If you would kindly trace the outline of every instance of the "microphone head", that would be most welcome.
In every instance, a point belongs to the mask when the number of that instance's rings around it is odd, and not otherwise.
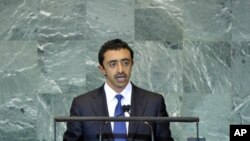
[[[125,112],[129,113],[130,109],[131,106],[129,105],[123,105],[122,108],[123,112]]]

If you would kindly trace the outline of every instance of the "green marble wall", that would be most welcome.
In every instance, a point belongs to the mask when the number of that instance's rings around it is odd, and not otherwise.
[[[134,83],[146,89],[160,93],[164,95],[170,116],[200,116],[200,136],[205,137],[207,141],[229,141],[229,124],[250,124],[250,89],[249,85],[250,81],[250,1],[246,0],[119,0],[0,0],[0,141],[53,141],[53,116],[59,116],[68,115],[72,98],[97,87],[103,83],[104,79],[98,71],[97,53],[100,47],[106,40],[114,38],[121,38],[129,43],[135,51],[135,63],[132,78]],[[195,124],[185,123],[172,123],[171,127],[173,135],[176,141],[185,141],[187,137],[195,136]],[[65,124],[57,123],[57,139],[62,141],[62,134],[65,129]]]

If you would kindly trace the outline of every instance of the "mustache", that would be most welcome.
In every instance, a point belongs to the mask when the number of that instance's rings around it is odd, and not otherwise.
[[[123,77],[127,77],[127,74],[123,73],[117,73],[115,76],[115,78]]]

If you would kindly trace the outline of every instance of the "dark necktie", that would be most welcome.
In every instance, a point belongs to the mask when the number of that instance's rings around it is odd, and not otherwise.
[[[113,132],[114,136],[114,141],[127,141],[127,137],[126,124],[125,122],[114,122],[114,128]],[[120,94],[117,94],[115,97],[117,98],[118,102],[115,109],[115,117],[119,117],[120,116],[124,117],[125,115],[122,109],[121,103],[121,99],[124,97]]]

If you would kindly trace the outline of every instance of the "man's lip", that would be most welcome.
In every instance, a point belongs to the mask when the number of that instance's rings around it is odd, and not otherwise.
[[[116,78],[120,78],[127,77],[125,75],[123,76],[116,76]]]
[[[121,83],[125,82],[126,81],[126,77],[117,77],[116,80]]]
[[[128,75],[123,74],[121,75],[116,75],[116,78],[124,78]]]

